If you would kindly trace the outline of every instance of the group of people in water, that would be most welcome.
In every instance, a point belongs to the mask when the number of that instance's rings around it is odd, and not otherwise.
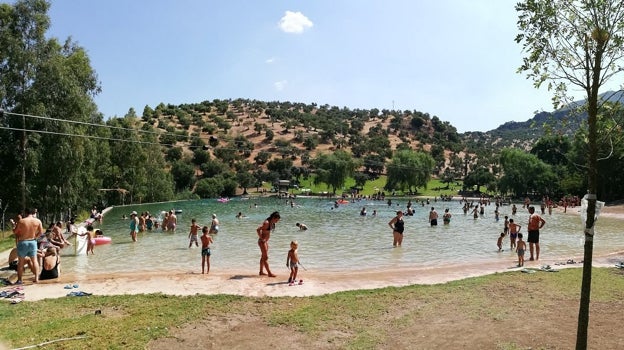
[[[17,221],[13,222],[16,239],[16,249],[13,255],[17,262],[13,264],[17,270],[18,278],[17,283],[22,283],[25,265],[29,267],[35,276],[35,283],[40,279],[58,278],[60,271],[60,249],[72,245],[63,234],[63,223],[57,222],[44,231],[40,220],[33,215],[34,211],[27,210],[24,218],[19,217]],[[526,202],[523,206],[529,212],[527,241],[523,241],[523,235],[520,231],[522,226],[505,215],[503,231],[497,239],[497,246],[501,251],[504,238],[510,237],[510,249],[518,253],[518,267],[524,266],[524,255],[528,244],[530,255],[529,260],[539,260],[540,253],[539,238],[540,229],[545,225],[545,220],[535,212],[535,207]],[[202,274],[208,274],[210,270],[211,245],[214,241],[213,236],[218,233],[220,224],[216,214],[212,214],[211,225],[201,226],[192,218],[188,237],[189,247],[201,245]],[[276,277],[269,266],[269,242],[271,234],[281,217],[279,211],[274,211],[255,229],[258,237],[257,243],[260,251],[259,272],[261,276]],[[406,227],[404,219],[405,215],[414,215],[414,209],[410,200],[405,211],[399,209],[388,223],[393,235],[393,247],[401,247]],[[137,233],[159,227],[158,222],[148,211],[140,214],[133,210],[130,215],[130,233],[132,240],[137,242]],[[297,279],[300,263],[298,253],[298,242],[292,240],[286,263],[290,271],[288,283],[294,283]],[[85,233],[77,233],[73,219],[67,223],[66,231],[80,235],[88,235],[87,246],[87,254],[94,254],[95,238],[103,233],[89,225]],[[168,231],[175,232],[177,225],[177,217],[173,209],[165,213],[162,228]],[[431,207],[428,216],[428,221],[431,226],[437,226],[439,217],[435,207]],[[476,204],[463,199],[464,208],[482,208],[490,202],[480,201]],[[445,207],[442,219],[444,225],[450,225],[452,215],[449,209]],[[296,223],[299,230],[303,231],[309,228],[303,223]],[[363,216],[369,215],[363,206],[359,214]],[[236,217],[240,219],[246,217],[239,212]],[[516,215],[515,203],[512,208],[512,215]],[[376,216],[378,211],[374,210],[372,216]],[[496,213],[500,205],[497,201]],[[421,202],[428,203],[428,199]]]

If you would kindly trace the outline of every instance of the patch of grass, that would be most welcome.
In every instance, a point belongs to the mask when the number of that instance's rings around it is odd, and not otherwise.
[[[5,231],[1,233],[0,244],[0,252],[5,251],[11,249],[15,247],[15,237],[12,231]]]
[[[0,302],[0,336],[14,348],[37,344],[50,340],[85,335],[85,339],[63,342],[51,348],[82,349],[86,347],[94,349],[143,349],[151,340],[171,336],[174,329],[212,317],[256,315],[270,327],[291,327],[311,340],[325,336],[328,342],[337,342],[336,347],[364,349],[382,347],[405,331],[426,325],[443,326],[461,319],[470,324],[508,319],[524,311],[527,304],[536,309],[556,309],[561,300],[578,300],[582,269],[564,269],[557,273],[522,274],[517,272],[502,273],[433,285],[421,285],[341,292],[328,295],[298,298],[288,297],[276,297],[252,298],[222,295],[170,296],[160,294],[81,297],[25,302],[15,305]],[[595,268],[593,272],[592,302],[608,302],[619,303],[624,297],[624,279],[619,270]],[[518,349],[517,344],[511,339],[496,346],[501,349]],[[102,310],[100,315],[95,314],[95,310]]]
[[[447,185],[438,179],[431,179],[427,184],[426,188],[416,188],[416,196],[433,197],[439,197],[442,195],[456,195],[457,191],[461,189],[461,181],[459,181],[460,185],[453,183],[447,189]],[[304,179],[300,181],[299,190],[295,189],[294,188],[293,193],[298,194],[305,194],[300,189],[310,189],[312,194],[318,195],[326,192],[331,194],[333,190],[324,184],[314,185],[314,175],[311,175],[308,179]],[[376,179],[367,181],[360,193],[365,196],[372,195],[380,191],[384,191],[387,195],[391,194],[383,189],[387,181],[387,176],[383,175]],[[348,193],[350,188],[355,185],[355,181],[353,178],[349,178],[345,181],[345,185],[343,188],[336,191],[336,195],[340,196],[343,191]],[[396,195],[402,196],[407,194],[400,191],[396,191]]]

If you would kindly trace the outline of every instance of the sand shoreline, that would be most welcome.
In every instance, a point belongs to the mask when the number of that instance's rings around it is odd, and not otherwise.
[[[275,297],[284,296],[301,297],[328,294],[342,291],[364,289],[374,289],[392,286],[396,287],[417,284],[435,284],[490,274],[514,271],[519,271],[510,255],[509,263],[502,265],[500,261],[425,267],[418,267],[395,269],[382,269],[339,272],[332,272],[301,269],[300,276],[304,281],[302,285],[290,286],[286,283],[288,276],[286,270],[274,278],[257,275],[253,269],[239,270],[214,270],[208,275],[186,271],[160,271],[108,274],[80,275],[63,271],[59,280],[43,281],[37,284],[32,283],[32,274],[25,273],[24,283],[25,300],[30,301],[64,297],[70,292],[81,291],[98,295],[116,295],[162,293],[168,295],[225,294],[258,297],[270,296]],[[580,262],[583,257],[569,257],[565,259],[548,259],[525,263],[525,268],[538,268],[547,263],[557,269],[582,267],[581,263],[560,265],[570,258]],[[617,262],[624,260],[624,251],[601,256],[593,256],[593,267],[611,267]],[[624,205],[604,207],[601,216],[608,216],[624,220]],[[579,208],[569,208],[566,215],[579,215]],[[8,251],[0,253],[0,261],[5,262],[8,257]],[[556,210],[563,215],[563,209]],[[3,290],[12,287],[7,285]]]
[[[283,296],[300,297],[321,295],[350,290],[383,288],[392,286],[397,287],[418,284],[435,284],[502,272],[518,271],[510,257],[510,263],[502,267],[500,262],[491,262],[476,264],[452,265],[430,267],[404,268],[397,270],[373,270],[351,271],[347,273],[316,271],[301,271],[300,276],[304,281],[302,285],[289,286],[286,282],[288,276],[286,272],[274,278],[259,276],[248,270],[222,270],[212,272],[208,275],[186,271],[169,271],[165,274],[161,271],[90,275],[63,274],[59,280],[43,281],[37,284],[32,283],[32,274],[25,274],[25,300],[29,301],[65,297],[70,292],[81,291],[99,295],[115,295],[160,293],[168,295],[226,294],[256,297],[278,297]],[[525,268],[538,268],[547,263],[557,269],[582,267],[582,263],[564,264],[566,260],[545,260],[525,263]],[[593,267],[611,267],[617,262],[624,260],[624,251],[594,258]],[[75,285],[79,287],[68,289],[64,287]]]

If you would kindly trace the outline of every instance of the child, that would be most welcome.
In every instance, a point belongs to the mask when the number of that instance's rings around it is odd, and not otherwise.
[[[526,248],[526,244],[524,240],[523,242],[523,237],[522,233],[518,233],[517,247],[516,249],[518,256],[518,263],[517,267],[522,267],[524,263],[524,255]]]
[[[288,281],[290,286],[294,285],[297,277],[299,260],[297,251],[298,245],[297,241],[291,241],[290,246],[291,248],[288,253],[287,258],[286,264],[290,269],[290,275]],[[301,280],[298,284],[302,284]]]
[[[193,218],[191,222],[190,232],[188,237],[190,238],[189,244],[189,248],[191,248],[193,243],[194,242],[197,248],[198,244],[198,235],[199,225],[197,225],[196,221],[197,220]]]
[[[202,234],[201,238],[202,244],[202,253],[201,251],[202,259],[202,274],[208,274],[210,269],[210,256],[211,254],[210,245],[213,241],[212,237],[208,235],[209,229],[207,225],[202,228]]]
[[[498,250],[499,252],[502,251],[502,246],[503,240],[505,236],[505,234],[506,233],[502,232],[499,237],[497,241]]]
[[[512,249],[513,250],[516,246],[516,242],[518,234],[521,228],[521,226],[515,223],[513,219],[510,219],[509,222],[510,243],[510,249]]]
[[[301,231],[307,230],[309,228],[304,224],[300,223],[296,223],[296,225],[299,229]]]
[[[92,225],[88,225],[86,228],[87,232],[83,234],[77,234],[80,236],[87,236],[87,255],[88,255],[90,251],[92,255],[94,254],[95,238],[95,234],[94,229]]]

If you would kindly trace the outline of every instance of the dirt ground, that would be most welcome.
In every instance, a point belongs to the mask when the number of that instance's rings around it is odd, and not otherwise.
[[[468,306],[452,298],[436,304],[434,313],[419,312],[426,302],[417,297],[403,300],[398,305],[388,302],[387,316],[372,320],[366,320],[372,333],[381,329],[380,343],[374,348],[381,349],[571,349],[575,347],[579,303],[576,297],[561,297],[555,293],[542,291],[541,284],[553,274],[538,272],[516,283],[506,280],[474,291],[474,297]],[[361,334],[350,333],[343,330],[329,330],[310,335],[299,331],[295,327],[270,325],[260,317],[251,304],[248,314],[231,314],[221,317],[207,317],[201,322],[182,326],[174,331],[170,337],[152,342],[147,348],[156,350],[183,349],[333,349],[360,348],[352,342]],[[620,327],[624,305],[622,300],[616,298],[608,302],[592,302],[589,332],[589,349],[622,349],[624,337]],[[487,301],[487,311],[480,311],[474,299]],[[622,271],[614,270],[613,274],[619,274],[618,278],[624,278]],[[521,295],[523,300],[518,303],[514,295]]]

